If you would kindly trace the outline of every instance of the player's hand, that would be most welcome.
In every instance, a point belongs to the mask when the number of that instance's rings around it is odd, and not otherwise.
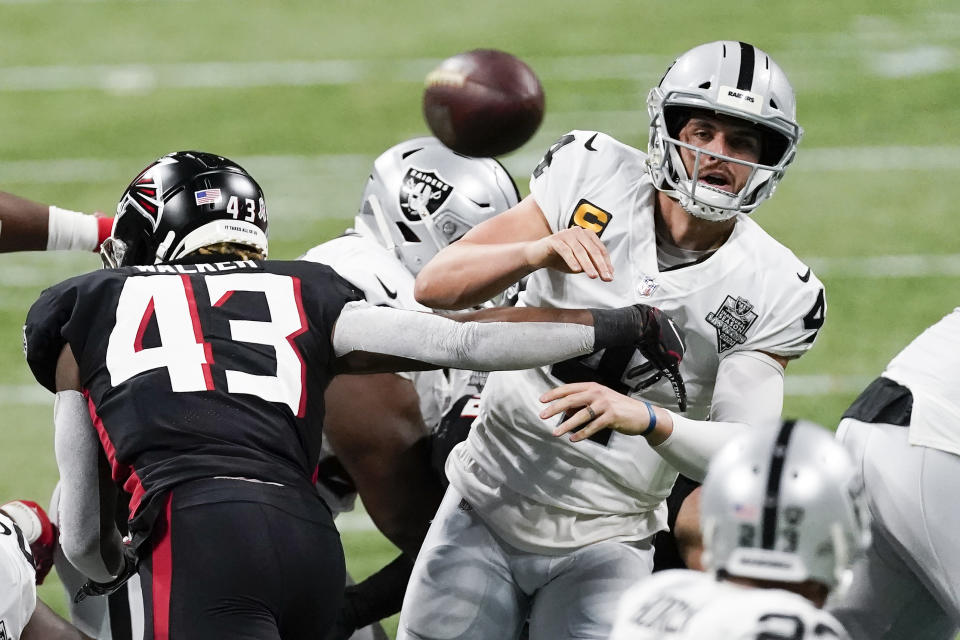
[[[35,502],[27,500],[16,500],[4,504],[0,506],[16,523],[21,530],[30,548],[36,570],[36,584],[40,585],[53,566],[54,554],[58,539],[58,533],[56,527],[51,522],[45,511]]]
[[[525,256],[528,263],[536,269],[545,267],[567,273],[584,273],[592,279],[599,278],[604,281],[611,281],[613,277],[613,266],[605,246],[595,232],[574,226],[532,242],[525,248]]]
[[[650,412],[646,403],[629,397],[596,382],[580,382],[562,385],[543,394],[539,400],[544,403],[551,403],[538,415],[545,420],[560,414],[565,414],[567,418],[554,429],[553,435],[558,437],[576,430],[570,437],[571,442],[577,442],[592,436],[604,428],[608,428],[627,435],[641,435],[646,431],[650,423]]]
[[[684,382],[680,373],[679,366],[685,353],[685,344],[682,330],[673,320],[658,308],[640,304],[643,320],[642,335],[637,347],[643,356],[667,378],[673,387],[680,412],[686,411],[687,403],[687,395]]]

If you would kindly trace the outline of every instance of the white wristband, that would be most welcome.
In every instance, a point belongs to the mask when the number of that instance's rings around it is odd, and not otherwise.
[[[49,211],[47,250],[79,250],[92,251],[97,248],[98,234],[98,225],[97,220],[94,216],[50,206]]]

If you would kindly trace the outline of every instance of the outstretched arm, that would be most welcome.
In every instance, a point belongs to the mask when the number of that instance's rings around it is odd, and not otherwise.
[[[609,346],[636,345],[644,339],[644,304],[616,309],[563,309],[517,308],[509,311],[510,321],[483,322],[487,314],[480,310],[469,322],[427,313],[372,306],[363,301],[347,303],[341,312],[333,332],[332,341],[337,358],[338,373],[372,373],[448,367],[483,371],[532,368],[587,354]],[[489,318],[503,318],[505,310],[492,309]]]
[[[101,218],[38,203],[4,192],[0,192],[0,252],[54,250],[79,250],[92,251],[97,249],[104,238],[109,235],[112,223],[112,218]]]
[[[463,309],[483,303],[533,271],[546,267],[569,273],[585,273],[592,278],[613,279],[613,269],[606,249],[595,233],[576,226],[553,234],[540,207],[531,195],[514,207],[474,227],[464,237],[441,250],[419,273],[416,280],[414,294],[418,302],[432,308],[443,309]]]

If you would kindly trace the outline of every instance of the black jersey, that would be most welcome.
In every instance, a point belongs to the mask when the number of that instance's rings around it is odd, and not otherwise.
[[[72,278],[44,291],[30,310],[24,330],[25,354],[37,381],[53,391],[57,358],[68,343],[78,363],[82,387],[116,482],[130,493],[131,534],[147,533],[163,494],[175,485],[201,478],[234,477],[310,489],[320,450],[324,390],[333,375],[332,329],[344,305],[363,296],[329,267],[316,263],[242,260],[207,264],[142,266],[99,271]]]

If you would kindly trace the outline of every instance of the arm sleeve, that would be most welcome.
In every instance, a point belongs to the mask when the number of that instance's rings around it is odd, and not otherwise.
[[[333,341],[336,356],[340,357],[355,350],[407,358],[438,366],[482,371],[531,368],[591,353],[594,348],[594,327],[579,324],[554,322],[459,322],[434,314],[371,306],[365,302],[353,302],[345,305],[336,324]]]
[[[671,412],[673,431],[666,440],[654,448],[662,457],[684,475],[699,482],[704,478],[710,459],[722,446],[754,424],[777,419],[782,411],[784,376],[783,367],[772,358],[760,352],[746,351],[732,353],[721,361],[718,371],[711,409],[711,421],[692,420]]]
[[[54,441],[56,458],[61,479],[58,515],[61,536],[60,543],[65,556],[82,574],[99,582],[107,582],[113,579],[122,566],[122,540],[111,519],[112,510],[103,509],[102,493],[113,489],[112,485],[105,486],[102,492],[99,468],[100,444],[90,417],[84,397],[78,391],[62,391],[57,393],[54,410],[55,436]]]

